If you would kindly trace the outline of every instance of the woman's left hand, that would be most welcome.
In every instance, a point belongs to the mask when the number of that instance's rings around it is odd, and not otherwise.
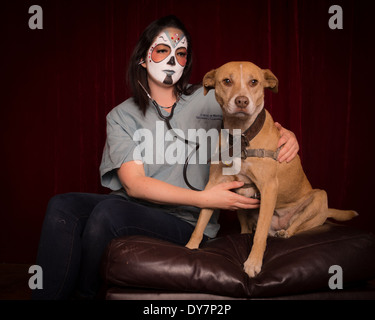
[[[276,126],[280,132],[281,135],[277,147],[279,147],[285,144],[281,149],[278,158],[279,163],[286,161],[287,163],[293,160],[297,154],[299,150],[299,146],[298,142],[294,133],[284,128],[278,122],[274,122]]]

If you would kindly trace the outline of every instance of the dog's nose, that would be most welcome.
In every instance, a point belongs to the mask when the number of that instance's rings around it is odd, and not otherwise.
[[[249,103],[249,99],[245,96],[239,96],[235,99],[235,103],[238,108],[242,108],[243,109],[247,107]]]

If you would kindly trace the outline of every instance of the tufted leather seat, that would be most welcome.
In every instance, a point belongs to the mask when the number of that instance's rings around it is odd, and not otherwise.
[[[375,238],[373,234],[345,226],[327,223],[321,226],[286,239],[268,237],[262,270],[257,277],[250,279],[244,271],[242,264],[246,260],[252,245],[253,236],[249,234],[233,234],[216,238],[207,242],[199,250],[192,250],[161,240],[140,236],[125,237],[113,240],[108,247],[103,260],[102,274],[106,284],[106,299],[211,299],[228,298],[242,299],[265,298],[340,298],[366,298],[375,299],[375,288],[370,280],[375,279]],[[328,284],[331,277],[340,275],[328,272],[332,265],[339,265],[342,270],[343,290],[338,289],[334,290],[330,289]]]

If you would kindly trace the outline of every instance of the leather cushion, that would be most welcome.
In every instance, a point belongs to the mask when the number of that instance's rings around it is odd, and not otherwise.
[[[164,241],[143,236],[124,237],[113,240],[108,247],[103,260],[102,273],[107,284],[118,286],[159,289],[177,292],[196,292],[241,298],[267,297],[296,294],[329,289],[328,283],[333,274],[328,273],[331,265],[339,265],[343,271],[344,289],[356,282],[375,278],[375,238],[373,234],[349,227],[327,223],[327,224],[299,234],[287,239],[268,237],[261,273],[251,280],[243,270],[243,263],[247,258],[251,249],[253,236],[249,234],[236,234],[218,238],[208,241],[199,250],[192,250]]]

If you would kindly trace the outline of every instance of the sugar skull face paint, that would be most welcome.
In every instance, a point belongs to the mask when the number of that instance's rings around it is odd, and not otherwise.
[[[172,28],[168,28],[159,34],[149,49],[146,63],[147,69],[149,74],[153,79],[166,85],[174,85],[181,77],[185,66],[187,62],[187,40],[183,33],[180,30]]]

